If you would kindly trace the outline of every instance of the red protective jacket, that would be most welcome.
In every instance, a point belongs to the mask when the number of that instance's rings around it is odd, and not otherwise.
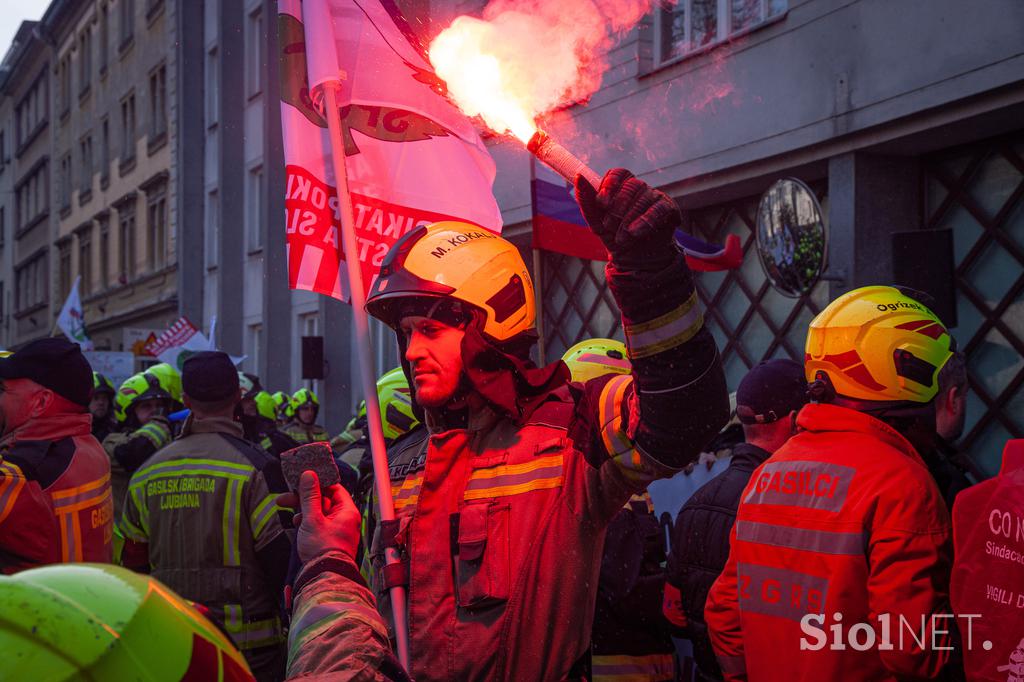
[[[953,509],[954,541],[956,554],[951,583],[951,600],[959,619],[967,679],[989,682],[1024,678],[1024,438],[1006,442],[1000,475],[968,489],[958,495]],[[967,618],[971,618],[969,627],[964,626]]]
[[[949,513],[931,476],[909,442],[888,425],[865,414],[837,406],[812,404],[800,411],[797,424],[803,429],[755,471],[743,494],[731,536],[731,550],[725,570],[713,586],[704,612],[715,651],[727,679],[810,681],[848,679],[892,680],[898,677],[934,677],[948,659],[946,632],[953,626],[947,599],[951,554]],[[888,621],[890,651],[883,646],[884,622]],[[850,645],[851,635],[859,646],[874,640],[863,652]],[[841,634],[836,648],[835,624]]]
[[[39,488],[47,495],[49,504],[47,529],[55,522],[57,545],[46,550],[47,560],[38,562],[111,562],[112,555],[113,508],[110,487],[110,463],[100,444],[91,433],[91,414],[61,414],[33,419],[6,436],[0,445],[5,464],[16,466],[27,482],[21,491],[30,491]],[[24,517],[13,508],[3,526],[38,526],[40,520],[33,515],[43,513],[38,505],[25,507]],[[31,544],[39,544],[41,538],[37,536],[30,539]]]

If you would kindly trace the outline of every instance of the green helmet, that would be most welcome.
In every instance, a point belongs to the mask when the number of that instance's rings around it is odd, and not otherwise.
[[[384,437],[388,439],[397,438],[412,429],[418,422],[412,408],[412,399],[407,377],[401,367],[392,370],[381,376],[377,383],[377,392],[382,418]],[[365,416],[365,402],[361,414]]]
[[[120,423],[125,423],[128,419],[130,411],[137,402],[152,399],[162,399],[174,402],[174,397],[167,386],[167,382],[163,381],[156,375],[148,371],[136,374],[126,380],[119,389],[114,399],[116,420]]]
[[[264,390],[260,390],[254,397],[258,413],[263,417],[272,421],[276,419],[277,415],[277,405],[273,396]]]
[[[93,374],[93,388],[92,395],[108,394],[112,399],[116,392],[116,389],[110,380],[103,375],[94,371]]]
[[[144,370],[158,377],[161,385],[168,391],[172,398],[176,403],[181,404],[183,399],[182,379],[180,373],[174,367],[167,363],[160,363]]]
[[[20,572],[11,576],[0,576],[0,651],[4,651],[4,680],[113,680],[134,679],[158,682],[187,679],[253,680],[244,658],[223,633],[192,606],[155,579],[111,564],[58,564]]]
[[[582,341],[573,346],[563,355],[562,359],[569,368],[573,382],[585,382],[591,379],[608,374],[629,374],[632,369],[626,347],[622,342],[612,339],[596,338]]]
[[[292,396],[290,401],[291,409],[291,414],[294,415],[300,407],[311,405],[318,409],[320,404],[318,398],[314,392],[307,388],[303,388],[296,391]]]

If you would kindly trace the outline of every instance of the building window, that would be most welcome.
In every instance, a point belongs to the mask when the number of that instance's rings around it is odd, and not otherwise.
[[[118,0],[120,9],[119,18],[119,26],[120,30],[119,45],[121,50],[125,50],[133,40],[134,33],[135,13],[135,0]]]
[[[72,163],[70,153],[63,155],[59,163],[59,175],[58,192],[59,206],[62,211],[66,209],[70,208],[72,184]]]
[[[126,163],[135,159],[136,121],[135,93],[131,92],[121,100],[121,125],[122,129],[121,144],[121,162]]]
[[[260,372],[262,324],[249,325],[249,349],[247,354],[250,363],[249,366],[252,372],[257,374]]]
[[[81,296],[86,296],[91,293],[92,271],[92,249],[91,245],[92,229],[92,225],[87,225],[81,229],[78,234],[79,244],[79,272],[81,279],[80,290]]]
[[[0,129],[0,172],[1,174],[6,167],[7,163],[6,137],[4,129]]]
[[[110,151],[110,132],[109,117],[103,117],[101,124],[101,144],[100,171],[101,183],[109,178],[110,160],[111,162]]]
[[[47,213],[49,200],[48,191],[47,164],[41,163],[30,174],[19,183],[15,190],[16,229],[20,230],[39,219]]]
[[[91,74],[92,40],[90,27],[86,27],[79,39],[79,95],[82,96],[89,90],[91,82]]]
[[[71,59],[70,50],[59,60],[57,68],[58,85],[57,98],[59,117],[63,119],[70,111],[71,89]]]
[[[208,192],[205,210],[205,263],[208,270],[215,269],[219,262],[219,226],[220,222],[219,211],[219,192],[215,189]]]
[[[25,312],[46,304],[47,298],[47,287],[46,255],[43,251],[15,269],[15,314]]]
[[[147,195],[147,258],[150,271],[160,270],[166,264],[167,246],[167,226],[166,187],[162,186]]]
[[[91,192],[92,182],[92,178],[94,171],[93,146],[93,141],[91,131],[81,138],[80,143],[80,159],[81,163],[80,170],[80,194]]]
[[[107,4],[103,4],[100,9],[100,34],[99,39],[100,43],[99,48],[99,67],[101,75],[106,73],[109,61],[109,45],[110,41],[109,22],[109,10]]]
[[[167,129],[166,88],[166,65],[161,65],[151,72],[149,82],[150,108],[150,144],[152,145],[166,137]]]
[[[658,7],[655,11],[655,51],[660,65],[701,50],[752,29],[787,10],[789,0],[675,0]]]
[[[120,283],[126,283],[135,277],[135,241],[136,221],[134,201],[122,205],[119,209],[119,268],[120,272],[119,279]]]
[[[99,242],[100,276],[99,287],[101,290],[107,288],[109,281],[109,256],[110,250],[109,227],[109,217],[105,215],[99,219]]]
[[[205,115],[207,127],[213,127],[218,123],[219,117],[219,58],[216,45],[208,50],[206,59],[205,76]]]
[[[6,211],[4,206],[0,206],[0,250],[4,249],[6,238]]]
[[[248,16],[246,43],[246,95],[251,98],[259,94],[262,89],[262,79],[264,56],[264,39],[262,7],[259,7]]]
[[[21,148],[28,144],[45,125],[47,114],[47,87],[46,74],[45,70],[32,85],[16,106],[16,121],[17,145],[20,154]]]
[[[60,299],[64,300],[70,291],[71,285],[71,242],[69,237],[57,244],[58,249],[59,265],[58,278]]]
[[[263,170],[261,165],[250,169],[246,189],[246,207],[245,211],[246,241],[248,252],[260,251],[263,245],[263,212],[262,207],[263,185]]]

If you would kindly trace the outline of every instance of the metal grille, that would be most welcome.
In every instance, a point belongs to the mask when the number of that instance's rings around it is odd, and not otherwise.
[[[545,358],[549,362],[560,357],[571,345],[588,338],[623,338],[620,313],[607,284],[604,272],[605,262],[584,260],[555,253],[544,252],[542,275],[544,301],[542,310]]]
[[[789,357],[802,362],[807,328],[811,320],[827,303],[827,286],[820,282],[809,295],[797,299],[785,297],[771,286],[763,272],[754,247],[754,224],[758,199],[751,198],[684,214],[687,230],[709,241],[722,244],[728,234],[738,234],[744,246],[744,264],[735,271],[696,273],[697,290],[705,310],[705,319],[721,350],[730,390],[734,390],[749,368],[763,359]],[[550,362],[579,340],[596,337],[623,338],[619,312],[604,278],[604,264],[545,252],[542,276],[544,297],[543,312],[546,359]],[[823,207],[823,212],[827,217],[827,200],[821,188],[815,188]]]
[[[1024,436],[1024,265],[1024,133],[1019,133],[945,151],[924,159],[924,229],[953,229],[958,323],[955,334],[967,357],[969,383],[967,420],[961,446],[986,476],[998,472],[1004,444],[1008,438]]]

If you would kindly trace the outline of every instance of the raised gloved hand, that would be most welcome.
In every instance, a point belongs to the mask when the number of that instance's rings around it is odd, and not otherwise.
[[[625,169],[617,168],[609,171],[602,180],[601,187],[596,191],[582,176],[576,179],[576,196],[584,217],[593,231],[598,235],[611,255],[611,262],[619,269],[637,271],[658,271],[670,265],[677,255],[672,239],[673,231],[681,225],[680,211],[675,201],[659,190],[652,188]]]
[[[142,436],[151,442],[156,449],[162,448],[171,442],[173,435],[169,420],[163,415],[152,416],[149,421],[134,432],[133,437],[138,436]]]
[[[360,537],[360,512],[347,491],[339,484],[332,485],[321,493],[319,479],[313,471],[306,471],[301,474],[298,494],[288,492],[277,497],[278,506],[293,508],[300,507],[302,512],[295,514],[293,522],[297,528],[296,547],[299,558],[305,563],[320,555],[332,551],[339,551],[351,558],[355,557]]]

